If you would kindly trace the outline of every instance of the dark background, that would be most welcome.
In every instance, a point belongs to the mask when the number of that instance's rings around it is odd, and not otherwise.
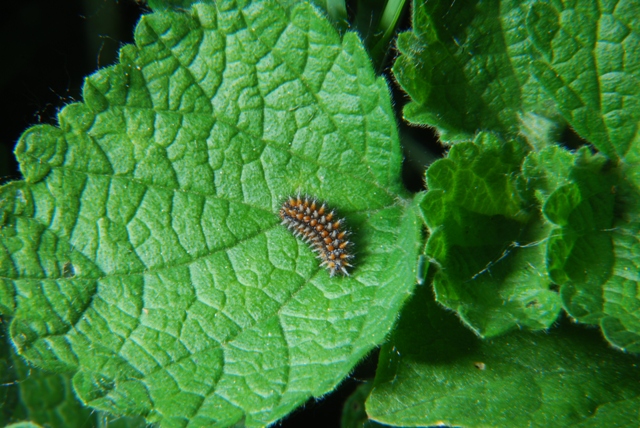
[[[133,30],[140,17],[148,9],[132,0],[28,0],[3,4],[3,11],[0,15],[0,56],[3,64],[0,68],[0,98],[2,102],[2,125],[0,129],[0,184],[22,178],[12,152],[22,132],[30,126],[38,124],[57,125],[56,114],[67,104],[80,101],[83,79],[98,69],[116,63],[119,47],[133,41]],[[338,427],[343,403],[352,391],[364,380],[374,375],[378,354],[374,352],[332,393],[320,399],[312,399],[279,424],[284,427]],[[398,118],[405,148],[405,183],[410,190],[417,191],[423,187],[424,166],[434,160],[440,150],[435,143],[435,136],[430,130],[406,127]],[[406,98],[399,90],[394,89],[395,107],[399,112]],[[406,13],[401,28],[408,28],[408,13]],[[387,62],[386,73],[394,58],[393,51]]]
[[[83,78],[99,68],[115,63],[120,45],[133,42],[133,29],[144,9],[131,0],[58,0],[27,0],[18,2],[6,2],[0,15],[0,57],[3,63],[0,69],[0,97],[2,108],[2,126],[0,130],[0,183],[21,178],[12,151],[22,132],[29,126],[42,123],[57,125],[56,113],[67,104],[81,100],[81,89]]]

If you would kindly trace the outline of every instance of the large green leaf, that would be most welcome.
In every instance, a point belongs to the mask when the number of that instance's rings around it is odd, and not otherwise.
[[[451,426],[507,426],[511,427],[596,426],[635,427],[640,423],[638,408],[640,402],[640,373],[637,369],[637,358],[608,348],[597,331],[576,327],[565,321],[552,331],[532,333],[520,332],[482,341],[457,322],[455,315],[442,309],[433,299],[431,292],[426,286],[418,289],[403,311],[397,329],[381,351],[375,385],[366,405],[368,415],[381,423],[402,426],[430,426],[444,423]]]
[[[401,154],[386,82],[376,77],[359,39],[351,32],[342,37],[309,5],[301,4],[290,10],[272,1],[248,3],[229,2],[195,5],[189,13],[164,12],[145,16],[136,28],[136,45],[122,47],[119,63],[86,79],[83,102],[67,106],[59,115],[59,128],[39,125],[26,131],[15,150],[26,181],[11,183],[0,189],[0,310],[13,317],[10,329],[15,346],[30,362],[45,369],[71,372],[77,397],[93,407],[118,414],[140,414],[165,426],[244,424],[257,427],[277,420],[312,396],[319,396],[333,389],[358,361],[385,338],[412,286],[420,236],[417,209],[407,199],[400,180]],[[356,255],[352,276],[330,278],[310,249],[279,224],[278,210],[284,198],[302,191],[330,202],[353,230]]]

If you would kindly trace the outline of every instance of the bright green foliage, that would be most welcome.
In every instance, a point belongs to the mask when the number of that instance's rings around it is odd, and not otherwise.
[[[414,2],[414,28],[397,40],[401,54],[393,69],[395,77],[412,98],[403,115],[412,123],[434,126],[446,142],[455,143],[445,159],[436,162],[426,171],[428,191],[420,205],[430,234],[425,250],[438,302],[456,311],[457,317],[481,336],[493,336],[518,326],[530,329],[550,328],[562,307],[579,322],[599,325],[610,345],[640,353],[640,193],[638,124],[640,120],[640,30],[637,1],[623,2],[550,2]],[[636,358],[607,348],[597,333],[580,330],[566,322],[544,333],[519,332],[481,341],[434,302],[428,287],[423,287],[404,310],[395,334],[382,350],[374,389],[366,404],[369,416],[386,424],[424,427],[442,422],[456,426],[639,426],[640,393]],[[594,155],[587,147],[571,152],[555,145],[565,122],[601,152]]]
[[[491,132],[505,141],[506,154],[477,141],[452,148],[447,159],[435,163],[427,172],[429,191],[422,206],[430,234],[425,254],[439,269],[433,280],[438,301],[457,311],[463,321],[481,335],[492,336],[514,327],[542,328],[550,326],[559,310],[559,297],[566,312],[581,322],[599,324],[612,345],[635,352],[640,352],[640,302],[636,291],[640,282],[639,222],[638,129],[640,118],[640,3],[632,1],[598,3],[592,2],[555,3],[502,1],[469,3],[441,2],[415,2],[412,30],[398,38],[401,55],[394,66],[394,75],[413,100],[404,109],[405,118],[417,124],[435,126],[443,139],[453,143],[468,140],[479,131]],[[555,145],[566,123],[601,152],[594,156],[585,148],[574,154]],[[512,144],[521,149],[505,162]],[[480,184],[478,170],[487,175]],[[559,285],[559,296],[550,290]],[[485,205],[494,209],[483,213]]]
[[[426,171],[428,191],[410,199],[400,183],[401,151],[386,83],[371,67],[380,63],[403,6],[401,0],[387,2],[384,14],[361,20],[380,30],[369,39],[369,55],[354,32],[340,35],[317,7],[288,0],[232,1],[150,0],[154,13],[143,18],[136,30],[136,45],[123,47],[119,63],[86,79],[83,103],[69,105],[59,114],[59,127],[37,126],[24,132],[16,151],[25,180],[0,187],[0,313],[10,324],[11,343],[30,364],[57,374],[28,367],[5,347],[0,367],[4,383],[20,382],[1,392],[0,399],[18,410],[1,414],[3,423],[28,419],[43,425],[76,427],[81,418],[69,415],[71,407],[99,426],[136,426],[141,420],[87,415],[70,393],[94,408],[116,414],[140,415],[163,426],[262,426],[278,420],[309,398],[330,392],[363,356],[387,336],[416,279],[421,284],[383,350],[373,391],[367,402],[368,416],[393,425],[538,426],[639,426],[640,393],[636,358],[609,348],[599,335],[557,320],[562,309],[578,322],[599,325],[610,345],[640,353],[640,140],[640,3],[636,1],[414,1],[412,30],[399,36],[394,76],[411,98],[402,113],[411,123],[435,127],[450,152]],[[308,247],[279,224],[278,210],[285,196],[300,193],[326,200],[352,228],[356,258],[352,276],[330,278]],[[345,424],[377,425],[361,410],[370,386],[364,386],[346,403]],[[591,145],[572,152],[556,144],[568,125]],[[342,1],[316,1],[344,31],[348,12]],[[420,233],[420,215],[429,232],[426,245]]]
[[[455,315],[442,309],[434,300],[428,287],[420,287],[406,307],[398,325],[389,342],[382,347],[373,393],[365,404],[369,417],[386,424],[405,426],[432,426],[443,422],[450,426],[566,427],[606,426],[631,427],[640,425],[638,410],[640,373],[637,369],[637,358],[608,348],[597,331],[576,327],[565,321],[559,327],[546,332],[531,333],[517,332],[489,340],[481,340],[458,322]]]
[[[528,204],[519,196],[517,177],[522,159],[522,151],[515,142],[506,143],[492,136],[482,134],[472,143],[460,143],[451,148],[447,158],[435,162],[427,171],[427,184],[429,191],[421,204],[430,234],[425,253],[439,266],[433,282],[438,301],[448,307],[457,311],[463,321],[482,336],[495,336],[516,327],[547,328],[555,321],[561,308],[559,295],[549,290],[550,281],[544,270],[544,247],[541,243],[549,229],[531,213],[526,210]]]
[[[119,63],[86,79],[83,103],[69,105],[59,113],[59,128],[39,125],[26,131],[15,150],[26,181],[11,183],[0,189],[0,310],[12,318],[10,336],[21,355],[45,370],[72,372],[75,392],[84,403],[111,413],[141,415],[164,426],[263,425],[276,421],[312,396],[319,396],[333,389],[365,354],[385,338],[413,284],[420,236],[417,208],[407,200],[400,181],[401,152],[385,79],[375,77],[368,56],[353,32],[341,37],[313,7],[302,3],[289,11],[272,2],[195,4],[190,13],[162,12],[143,17],[135,32],[136,45],[122,47]],[[301,191],[330,202],[353,230],[357,258],[351,277],[329,277],[308,246],[279,224],[278,210],[284,198]]]

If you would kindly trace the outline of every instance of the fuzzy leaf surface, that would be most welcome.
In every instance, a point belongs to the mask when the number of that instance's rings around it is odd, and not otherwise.
[[[313,7],[302,3],[290,10],[273,1],[229,2],[195,5],[189,12],[160,12],[145,16],[137,26],[134,45],[122,47],[119,63],[86,78],[83,103],[69,105],[59,113],[59,127],[39,126],[26,130],[15,150],[25,179],[0,188],[0,311],[11,317],[10,336],[19,352],[37,367],[72,373],[76,396],[94,408],[117,414],[141,415],[164,426],[262,426],[276,421],[312,396],[321,396],[335,387],[362,357],[385,338],[412,286],[420,236],[419,219],[400,182],[401,153],[386,82],[375,76],[365,50],[353,32],[341,37]],[[330,278],[309,247],[280,225],[278,211],[284,198],[300,191],[325,200],[345,218],[357,250],[352,276]]]
[[[538,280],[532,280],[531,292],[545,283],[559,285],[563,308],[581,322],[600,325],[606,337],[614,346],[634,352],[640,352],[640,300],[637,292],[640,282],[640,242],[637,237],[640,226],[639,132],[640,114],[640,27],[637,11],[640,6],[637,1],[612,1],[534,2],[414,2],[413,29],[398,38],[399,56],[393,68],[396,78],[412,100],[404,109],[405,118],[414,123],[436,127],[445,143],[468,141],[480,131],[491,132],[510,142],[525,139],[520,155],[525,169],[511,168],[507,173],[525,178],[523,208],[530,213],[528,239],[504,237],[502,250],[467,252],[454,259],[464,263],[458,271],[443,257],[451,255],[447,241],[436,234],[479,237],[489,247],[497,235],[508,234],[509,222],[496,233],[478,218],[444,219],[450,224],[430,238],[429,256],[450,270],[435,277],[438,300],[460,313],[461,318],[482,335],[493,334],[469,320],[469,311],[486,307],[485,288],[468,285],[474,295],[449,285],[444,293],[442,279],[462,274],[459,284],[465,283],[484,267],[483,274],[497,273],[494,262],[487,263],[487,255],[512,253],[509,246],[536,245],[538,256],[505,273],[518,279],[528,269],[539,274]],[[591,157],[583,150],[575,154],[556,146],[562,129],[569,126],[600,153]],[[494,294],[494,306],[507,324],[531,327],[530,318],[500,309],[501,301],[506,309],[513,304],[512,295]],[[442,217],[425,210],[426,223],[438,223]],[[504,278],[494,274],[492,290],[504,287]],[[532,294],[529,309],[533,311],[542,300]],[[426,200],[439,199],[434,192],[430,187]],[[426,175],[435,177],[440,166],[435,162],[436,171]],[[493,193],[501,190],[498,180]],[[477,272],[466,271],[472,265]]]

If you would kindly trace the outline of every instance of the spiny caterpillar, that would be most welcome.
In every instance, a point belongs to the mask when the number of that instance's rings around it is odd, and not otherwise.
[[[332,210],[328,212],[326,205],[308,197],[291,196],[283,204],[279,214],[282,220],[282,224],[287,226],[296,236],[301,238],[312,246],[314,252],[318,253],[318,258],[322,261],[321,265],[328,269],[332,278],[337,273],[348,276],[347,267],[353,267],[349,262],[353,257],[349,250],[352,243],[345,239],[350,231],[344,229],[344,219],[334,219],[335,214]]]

